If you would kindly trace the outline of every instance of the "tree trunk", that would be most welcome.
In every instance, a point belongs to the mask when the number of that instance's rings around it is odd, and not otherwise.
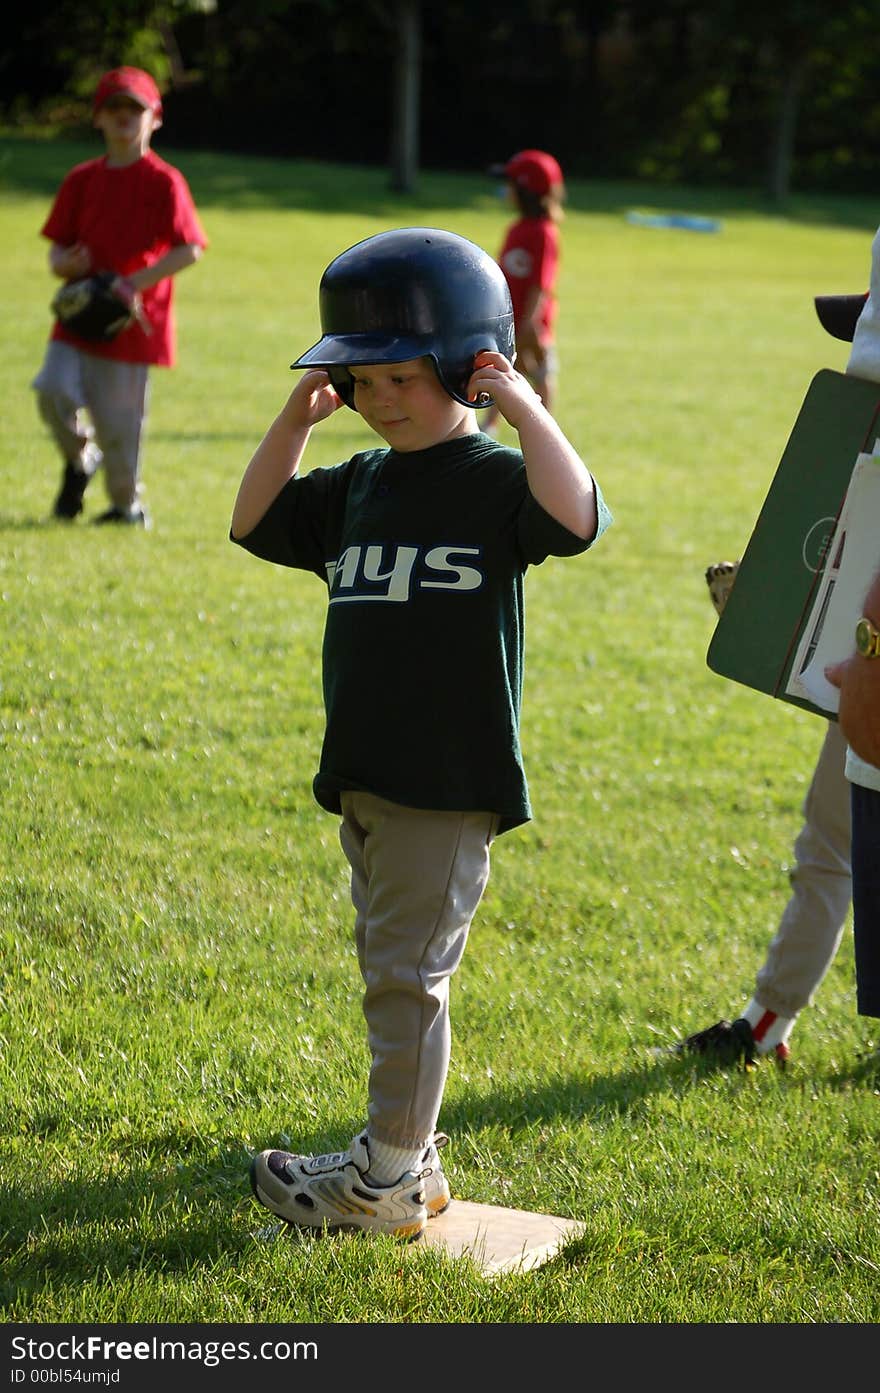
[[[398,38],[395,60],[395,79],[390,180],[390,187],[394,192],[412,193],[415,188],[419,151],[419,105],[421,50],[421,27],[420,0],[397,0],[395,26]]]
[[[182,56],[172,25],[164,19],[158,19],[157,24],[157,29],[160,35],[165,54],[168,59],[171,71],[171,85],[173,89],[179,89],[184,86],[186,79],[186,74]]]
[[[786,68],[770,144],[769,160],[767,172],[767,190],[772,202],[782,204],[787,198],[790,191],[791,174],[801,94],[809,61],[808,55],[804,53],[793,57]]]

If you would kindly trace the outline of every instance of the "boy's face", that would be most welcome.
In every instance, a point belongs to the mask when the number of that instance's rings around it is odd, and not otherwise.
[[[152,109],[123,94],[114,94],[101,105],[94,117],[94,124],[102,133],[109,149],[114,152],[123,152],[129,149],[143,149],[148,142],[158,122]]]
[[[431,359],[424,357],[399,363],[349,366],[349,371],[354,382],[354,405],[369,426],[394,449],[400,452],[419,451],[458,436],[474,433],[477,429],[475,417],[471,409],[454,400],[443,388]]]

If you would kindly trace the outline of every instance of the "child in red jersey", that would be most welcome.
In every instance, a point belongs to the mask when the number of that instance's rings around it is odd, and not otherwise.
[[[506,178],[510,198],[518,210],[518,216],[507,231],[498,260],[509,285],[514,312],[517,369],[526,377],[548,410],[553,411],[558,370],[555,343],[555,326],[557,310],[556,284],[560,254],[559,224],[562,219],[565,188],[561,167],[552,155],[538,149],[526,149],[512,156],[506,164],[493,166],[489,173]],[[497,420],[497,409],[491,408],[482,428],[492,430]]]
[[[149,366],[173,366],[176,356],[173,292],[173,275],[196,261],[208,244],[184,175],[150,150],[151,135],[162,123],[162,99],[153,77],[138,68],[122,67],[104,74],[96,88],[93,121],[104,137],[106,154],[75,166],[63,179],[41,234],[50,240],[49,265],[52,274],[68,282],[102,270],[125,277],[139,294],[139,318],[110,341],[85,340],[56,321],[42,367],[33,382],[40,412],[64,459],[62,486],[54,505],[55,517],[71,520],[82,511],[84,490],[102,464],[110,507],[95,520],[149,526],[140,479],[141,442],[147,413]]]

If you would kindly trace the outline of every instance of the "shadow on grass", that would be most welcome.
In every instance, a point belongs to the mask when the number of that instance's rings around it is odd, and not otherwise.
[[[154,1165],[120,1166],[110,1178],[53,1179],[51,1164],[25,1195],[7,1187],[0,1200],[0,1245],[7,1255],[0,1287],[0,1309],[39,1293],[49,1281],[56,1292],[67,1287],[73,1294],[98,1271],[111,1283],[135,1274],[178,1273],[209,1268],[219,1257],[232,1262],[250,1248],[267,1215],[255,1206],[253,1222],[243,1231],[240,1217],[251,1199],[249,1168],[252,1155],[236,1137],[203,1148],[201,1139],[172,1132],[148,1139]],[[502,1125],[512,1130],[538,1120],[582,1118],[610,1108],[623,1114],[656,1090],[687,1087],[694,1072],[645,1066],[614,1074],[553,1080],[543,1087],[467,1093],[444,1109],[443,1126],[465,1130],[488,1124]],[[350,1133],[350,1117],[333,1121],[324,1132],[299,1135],[289,1141],[279,1132],[255,1140],[254,1149],[281,1145],[313,1154],[337,1148]],[[38,1151],[40,1123],[33,1139]]]
[[[844,1070],[836,1069],[824,1079],[826,1086],[835,1091],[848,1091],[858,1087],[880,1094],[880,1046],[870,1043],[856,1055],[851,1065]]]
[[[0,1282],[0,1310],[39,1292],[48,1284],[57,1294],[67,1287],[74,1294],[98,1272],[110,1283],[134,1274],[179,1273],[210,1268],[217,1259],[233,1260],[251,1247],[257,1222],[243,1231],[240,1218],[241,1206],[250,1193],[247,1175],[249,1156],[231,1150],[212,1165],[178,1166],[174,1178],[169,1178],[167,1160],[153,1168],[133,1168],[110,1179],[53,1179],[48,1165],[45,1178],[18,1196],[7,1186],[0,1201],[0,1246],[5,1254]]]
[[[632,1069],[588,1076],[557,1077],[542,1087],[502,1088],[487,1092],[468,1090],[445,1104],[440,1122],[445,1130],[469,1129],[489,1125],[500,1125],[515,1131],[518,1127],[559,1120],[576,1123],[603,1115],[624,1116],[637,1109],[650,1097],[660,1093],[681,1094],[713,1076],[739,1074],[745,1079],[745,1071],[734,1065],[719,1069],[702,1061],[671,1054],[661,1060],[647,1062]]]
[[[576,1123],[605,1115],[625,1116],[638,1109],[649,1098],[662,1092],[680,1096],[714,1078],[728,1087],[730,1075],[747,1084],[749,1075],[741,1065],[714,1065],[707,1060],[670,1054],[661,1059],[648,1061],[634,1068],[606,1074],[557,1076],[542,1085],[518,1088],[504,1085],[485,1090],[465,1089],[453,1096],[447,1094],[439,1121],[441,1129],[455,1133],[499,1125],[514,1134],[519,1128],[557,1121]],[[289,1138],[282,1127],[258,1141],[260,1146],[293,1149],[309,1154],[318,1154],[344,1147],[351,1132],[352,1118],[348,1115],[331,1121],[326,1129]]]
[[[254,1151],[242,1147],[240,1138],[229,1138],[199,1154],[201,1139],[170,1133],[150,1139],[155,1165],[134,1167],[111,1178],[63,1181],[41,1180],[22,1195],[8,1187],[0,1200],[0,1243],[6,1255],[0,1290],[0,1309],[40,1291],[46,1283],[75,1292],[97,1272],[116,1282],[131,1274],[185,1273],[244,1256],[265,1227],[266,1212],[257,1208],[243,1230],[241,1219],[252,1200],[248,1171]],[[624,1117],[658,1092],[681,1096],[714,1078],[720,1087],[749,1077],[741,1064],[720,1065],[671,1052],[627,1070],[589,1076],[558,1076],[544,1085],[466,1090],[444,1106],[440,1125],[453,1132],[498,1125],[510,1131],[556,1121],[575,1123],[609,1113]],[[257,1139],[253,1147],[290,1146],[311,1155],[338,1147],[352,1126],[350,1117],[334,1119],[322,1132],[305,1133],[289,1140],[280,1131]],[[827,1078],[828,1086],[880,1088],[880,1054],[866,1051],[848,1071]],[[557,1260],[570,1265],[587,1251],[576,1241]],[[144,1237],[145,1227],[164,1230]]]
[[[0,533],[22,533],[38,531],[59,533],[69,524],[63,524],[49,514],[39,517],[28,517],[22,516],[14,517],[0,513]]]
[[[277,209],[373,216],[402,225],[418,223],[418,209],[501,209],[494,182],[479,172],[422,170],[412,193],[392,192],[386,166],[333,164],[295,158],[285,159],[165,147],[159,138],[155,152],[183,170],[201,210]],[[876,227],[876,203],[867,197],[795,192],[783,205],[774,204],[758,190],[654,184],[641,181],[571,179],[568,189],[568,208],[574,212],[621,216],[633,209],[659,214],[686,213],[726,220],[762,216],[808,224],[849,227],[873,233]],[[74,163],[98,156],[103,148],[98,139],[40,138],[6,133],[0,136],[0,195],[36,197],[49,203],[62,178]],[[671,228],[658,235],[692,239],[693,232]]]

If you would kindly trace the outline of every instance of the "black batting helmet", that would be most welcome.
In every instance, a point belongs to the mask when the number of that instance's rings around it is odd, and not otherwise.
[[[292,368],[325,367],[335,390],[348,406],[354,406],[354,385],[347,365],[395,363],[426,356],[433,360],[440,382],[451,397],[465,405],[475,405],[464,395],[476,354],[483,350],[497,351],[513,363],[515,357],[513,311],[507,282],[498,264],[476,244],[454,233],[427,227],[408,227],[376,234],[341,253],[327,266],[318,288],[322,338],[293,362]]]

